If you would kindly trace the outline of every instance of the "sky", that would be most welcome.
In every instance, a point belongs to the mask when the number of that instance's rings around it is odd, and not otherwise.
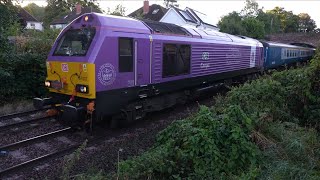
[[[204,1],[198,0],[178,0],[179,8],[183,10],[186,6],[206,14],[209,18],[210,17],[213,23],[218,23],[222,16],[226,15],[231,12],[234,11],[240,12],[245,5],[245,0],[208,0]],[[303,13],[307,13],[315,20],[318,27],[320,27],[320,0],[256,0],[259,5],[259,9],[263,7],[264,10],[268,10],[272,9],[277,6],[284,7],[286,11],[291,11],[295,14]],[[126,8],[126,15],[134,11],[139,8],[143,6],[143,0],[95,0],[106,13],[109,7],[112,11],[116,5],[120,4]],[[29,3],[33,2],[40,6],[46,6],[46,0],[18,0],[23,2],[21,4],[23,7]],[[149,0],[149,4],[155,4],[164,5],[162,0]]]

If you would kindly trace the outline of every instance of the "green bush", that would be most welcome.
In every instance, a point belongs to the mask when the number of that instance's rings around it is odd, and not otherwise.
[[[320,56],[316,55],[311,65],[297,69],[292,69],[274,73],[232,89],[225,97],[219,96],[216,100],[216,104],[211,109],[202,106],[197,114],[184,120],[176,121],[160,133],[153,148],[142,155],[120,163],[120,178],[139,179],[143,178],[164,179],[233,179],[237,178],[248,179],[258,178],[265,179],[318,179],[320,175],[320,139],[317,130],[319,130],[318,120],[320,116],[319,96],[320,88]]]
[[[0,80],[1,84],[0,91],[0,105],[4,104],[13,100],[29,99],[45,95],[47,92],[43,85],[46,75],[46,66],[45,62],[48,54],[51,48],[55,38],[58,35],[59,31],[51,30],[46,30],[42,32],[30,30],[25,32],[19,36],[16,36],[13,44],[9,45],[8,51],[0,53]]]
[[[0,91],[0,103],[2,104],[13,100],[20,99],[25,99],[40,96],[46,93],[46,89],[44,88],[43,83],[45,79],[46,69],[45,63],[46,57],[40,54],[34,54],[27,53],[23,54],[1,54],[0,69],[0,80],[1,84]]]
[[[232,106],[226,109],[224,114],[218,114],[206,107],[202,106],[196,115],[188,119],[175,122],[158,135],[157,141],[153,149],[140,157],[120,163],[121,176],[136,179],[146,178],[151,176],[157,179],[166,179],[187,178],[194,179],[198,178],[239,177],[244,173],[256,168],[258,154],[258,150],[255,145],[251,142],[249,135],[253,127],[251,119],[246,116],[238,106]]]

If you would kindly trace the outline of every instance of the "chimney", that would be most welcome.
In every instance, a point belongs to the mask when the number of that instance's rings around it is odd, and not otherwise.
[[[144,0],[143,9],[143,14],[147,14],[149,11],[149,1],[148,0]]]
[[[81,4],[77,3],[75,7],[76,11],[76,13],[77,15],[81,13],[82,6],[81,5]]]

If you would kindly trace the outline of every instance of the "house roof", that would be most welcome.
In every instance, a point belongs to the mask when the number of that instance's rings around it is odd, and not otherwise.
[[[55,19],[52,23],[51,21],[51,25],[60,24],[67,24],[74,20],[75,19],[83,14],[88,13],[94,12],[101,13],[102,13],[101,11],[94,8],[88,7],[81,7],[81,13],[77,14],[75,9],[74,9],[68,14],[57,19]]]
[[[213,24],[210,19],[206,16],[207,15],[195,10],[188,7],[185,9],[188,13],[190,11],[191,13],[189,14],[193,14],[200,22],[204,24],[212,27],[217,28],[217,26],[213,25]]]
[[[182,10],[178,8],[174,7],[173,7],[176,12],[186,21],[188,22],[197,23],[197,20],[195,16],[194,18],[194,14],[193,16],[189,11]]]
[[[155,21],[159,21],[165,14],[169,10],[157,4],[151,4],[153,5],[149,6],[149,12],[147,14],[143,14],[143,7],[140,8],[136,10],[128,15],[129,17],[133,17],[139,19],[145,19]]]
[[[39,21],[24,9],[21,7],[19,8],[18,9],[18,14],[19,18],[25,21],[28,21],[39,22]]]

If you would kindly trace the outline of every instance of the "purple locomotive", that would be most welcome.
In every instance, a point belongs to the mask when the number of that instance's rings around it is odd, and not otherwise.
[[[163,109],[185,101],[198,93],[204,92],[211,89],[218,83],[228,80],[246,77],[261,71],[263,67],[263,45],[257,40],[249,38],[235,36],[211,30],[204,30],[188,27],[182,27],[171,24],[149,21],[142,21],[130,18],[103,15],[94,13],[90,13],[79,17],[72,22],[61,32],[53,46],[47,60],[47,76],[45,84],[50,89],[50,98],[34,98],[34,107],[41,108],[47,105],[52,105],[57,111],[62,121],[74,124],[89,123],[110,119],[113,126],[120,122],[128,122],[142,118],[146,113]]]

